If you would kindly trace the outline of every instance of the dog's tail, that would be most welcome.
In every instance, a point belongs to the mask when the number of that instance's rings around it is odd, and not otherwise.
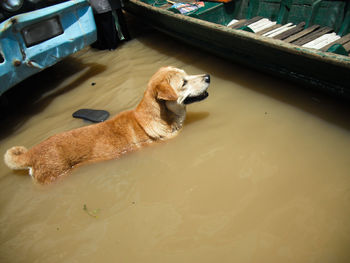
[[[16,170],[26,169],[30,166],[30,161],[28,155],[26,154],[28,151],[25,147],[21,146],[16,146],[7,150],[7,151],[4,156],[4,160],[6,165],[11,169]]]

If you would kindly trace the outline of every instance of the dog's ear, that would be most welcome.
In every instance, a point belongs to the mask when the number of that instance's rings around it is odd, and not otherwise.
[[[166,81],[164,81],[158,85],[157,90],[157,98],[161,100],[174,101],[178,99],[178,97],[176,93],[169,83]]]

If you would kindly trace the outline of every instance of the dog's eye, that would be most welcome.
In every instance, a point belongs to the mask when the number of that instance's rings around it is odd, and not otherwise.
[[[185,78],[183,81],[183,85],[181,86],[185,86],[187,84],[187,80]]]

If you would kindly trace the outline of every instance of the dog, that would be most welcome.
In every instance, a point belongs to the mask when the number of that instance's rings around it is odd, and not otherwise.
[[[29,173],[36,183],[49,184],[70,173],[72,169],[88,163],[119,158],[123,154],[134,151],[152,143],[172,138],[177,135],[183,126],[186,115],[186,105],[203,100],[208,97],[208,89],[210,82],[209,74],[197,75],[187,75],[184,70],[169,66],[160,68],[151,78],[148,83],[147,88],[142,99],[135,109],[122,112],[107,121],[75,129],[54,135],[28,150],[22,146],[16,146],[11,148],[5,153],[4,160],[9,169],[18,170],[29,169]]]

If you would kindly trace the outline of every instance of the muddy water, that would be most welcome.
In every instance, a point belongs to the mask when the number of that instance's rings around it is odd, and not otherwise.
[[[0,262],[335,262],[348,262],[350,255],[350,141],[349,108],[344,104],[280,80],[243,68],[174,41],[155,32],[139,35],[113,52],[87,49],[25,82],[9,95],[11,105],[5,109],[10,116],[1,118],[0,153],[14,145],[32,146],[53,134],[86,125],[82,120],[72,118],[71,113],[80,108],[106,109],[112,114],[134,107],[140,99],[150,76],[161,66],[172,65],[182,68],[191,74],[210,73],[212,78],[209,99],[189,106],[186,124],[181,134],[173,140],[147,148],[118,160],[95,164],[79,168],[69,177],[55,185],[45,187],[34,185],[28,175],[10,171],[0,162]]]

